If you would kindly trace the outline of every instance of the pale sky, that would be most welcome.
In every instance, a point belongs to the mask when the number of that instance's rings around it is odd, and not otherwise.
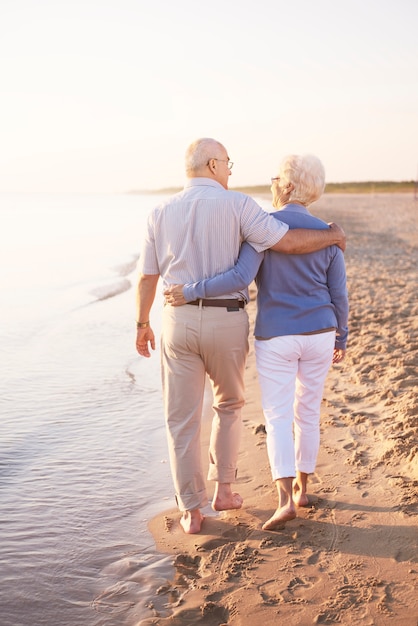
[[[123,192],[135,189],[159,189],[184,184],[184,153],[189,143],[199,137],[214,137],[224,144],[234,165],[229,187],[269,183],[282,157],[289,153],[315,153],[324,162],[328,183],[361,180],[412,180],[418,176],[418,0],[208,0],[0,0],[0,192]]]

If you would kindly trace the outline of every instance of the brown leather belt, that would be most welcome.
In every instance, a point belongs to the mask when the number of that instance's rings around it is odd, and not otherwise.
[[[201,306],[216,307],[221,307],[226,308],[229,310],[237,310],[245,307],[245,303],[243,300],[233,299],[200,299],[193,301],[187,303],[187,304],[199,306],[201,303]]]

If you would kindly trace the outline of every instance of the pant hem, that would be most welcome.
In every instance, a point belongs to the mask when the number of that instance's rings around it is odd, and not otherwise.
[[[202,493],[192,495],[182,496],[178,494],[175,495],[175,499],[177,506],[180,511],[189,511],[202,508],[208,505],[209,501],[205,492],[200,492]]]
[[[298,467],[297,470],[298,471],[303,473],[310,474],[314,473],[315,469],[315,467],[312,469],[307,469],[303,467]],[[309,467],[312,468],[312,466]]]
[[[272,477],[274,481],[284,478],[295,478],[296,476],[296,472],[295,468],[289,469],[279,470],[276,469],[272,471]]]

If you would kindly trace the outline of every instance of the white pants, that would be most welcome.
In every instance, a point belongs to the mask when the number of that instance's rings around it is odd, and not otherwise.
[[[273,480],[288,477],[296,477],[296,471],[310,474],[315,470],[320,438],[320,408],[326,376],[331,365],[335,340],[335,331],[308,335],[290,335],[255,341],[256,361],[261,391],[262,403],[266,424],[268,456]]]

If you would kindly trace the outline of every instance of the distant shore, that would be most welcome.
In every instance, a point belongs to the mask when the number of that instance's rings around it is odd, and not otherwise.
[[[326,183],[325,193],[413,193],[418,196],[418,182],[411,180],[409,181],[365,181],[353,182],[331,183]],[[252,195],[263,195],[268,194],[270,197],[270,186],[266,185],[255,185],[251,186],[229,187],[233,191],[238,191]],[[126,193],[133,194],[173,194],[181,191],[182,187],[170,187],[157,190],[132,190]]]

